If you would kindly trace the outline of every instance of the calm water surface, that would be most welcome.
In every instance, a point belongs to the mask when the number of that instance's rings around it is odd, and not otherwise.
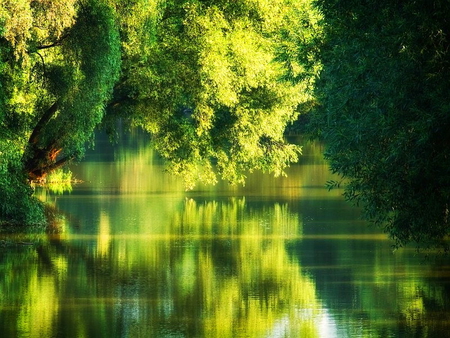
[[[140,137],[135,137],[114,148],[101,139],[95,151],[89,152],[84,162],[72,168],[77,178],[85,180],[69,193],[58,195],[42,190],[37,193],[64,213],[63,234],[49,236],[37,235],[31,238],[19,234],[2,240],[18,244],[0,246],[0,337],[343,337],[447,337],[450,331],[450,267],[448,258],[417,255],[413,249],[404,249],[394,253],[386,236],[359,219],[359,211],[344,202],[340,191],[329,191],[323,186],[331,177],[318,145],[305,146],[301,163],[290,168],[287,178],[275,178],[256,173],[250,176],[246,187],[235,187],[222,183],[212,187],[200,186],[186,193],[180,180],[164,173],[161,161]]]

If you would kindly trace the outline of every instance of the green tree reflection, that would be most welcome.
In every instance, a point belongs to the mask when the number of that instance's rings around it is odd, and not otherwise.
[[[2,281],[1,290],[16,286],[2,296],[2,312],[11,312],[10,324],[2,323],[11,332],[21,332],[33,336],[52,336],[62,325],[71,327],[67,336],[83,336],[100,335],[161,336],[167,335],[218,337],[260,336],[275,331],[293,337],[306,332],[308,336],[320,336],[315,320],[321,309],[315,295],[314,281],[303,274],[297,260],[288,255],[285,246],[286,240],[299,239],[301,235],[301,223],[297,214],[291,213],[287,205],[275,204],[253,209],[244,199],[199,202],[186,198],[183,208],[173,215],[165,233],[153,234],[111,234],[113,219],[102,213],[98,234],[92,236],[67,234],[65,239],[49,242],[21,252],[23,258],[20,279]],[[17,262],[17,256],[10,254],[3,257],[2,269],[5,275],[14,275],[14,266],[7,261]]]
[[[318,148],[307,152],[312,155],[288,177],[276,181],[255,175],[248,181],[246,198],[227,198],[230,192],[204,193],[199,190],[185,195],[181,182],[162,174],[162,167],[150,149],[132,146],[133,150],[118,150],[115,162],[93,157],[76,175],[86,181],[68,197],[70,208],[63,203],[65,196],[56,196],[53,202],[68,215],[80,215],[81,221],[68,216],[62,226],[64,233],[47,237],[35,236],[32,246],[6,243],[29,242],[25,237],[0,237],[0,314],[0,331],[7,337],[25,336],[106,337],[130,336],[171,337],[235,337],[276,336],[326,337],[323,324],[351,336],[394,336],[405,332],[412,336],[430,335],[447,330],[448,291],[438,277],[445,278],[448,274],[437,274],[433,265],[417,265],[408,251],[398,252],[394,257],[383,255],[389,245],[386,240],[357,241],[341,222],[338,230],[333,215],[325,215],[328,201],[337,194],[324,196],[326,190],[318,186],[329,177]],[[311,232],[310,215],[320,224],[333,221],[330,239],[320,238],[319,228]],[[349,222],[348,211],[336,218]],[[243,190],[236,188],[232,195],[239,196]],[[47,194],[47,201],[54,196]]]

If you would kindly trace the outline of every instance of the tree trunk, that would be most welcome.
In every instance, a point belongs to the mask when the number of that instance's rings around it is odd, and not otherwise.
[[[57,158],[63,149],[58,146],[58,140],[54,140],[48,141],[44,144],[42,140],[42,135],[48,122],[54,117],[58,109],[58,102],[55,102],[42,116],[31,133],[23,158],[24,162],[24,169],[28,175],[29,180],[34,181],[43,180],[48,173],[59,168],[72,159],[72,156],[67,156],[59,159]]]
[[[33,151],[32,152],[32,156],[28,157],[25,163],[25,169],[28,175],[29,180],[34,181],[41,181],[45,178],[47,174],[61,167],[74,158],[72,156],[68,156],[61,158],[57,160],[54,154],[59,153],[61,149],[55,150],[57,149],[45,150],[38,149]]]

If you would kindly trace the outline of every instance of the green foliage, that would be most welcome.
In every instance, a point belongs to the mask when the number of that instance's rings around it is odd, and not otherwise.
[[[130,68],[124,79],[116,89],[117,104],[110,111],[125,116],[132,111],[132,122],[143,127],[152,133],[152,140],[159,151],[169,162],[169,170],[184,177],[188,188],[193,186],[198,180],[214,183],[218,176],[233,183],[243,183],[248,171],[261,170],[281,175],[290,163],[296,161],[301,148],[287,143],[283,137],[285,127],[297,119],[299,105],[312,100],[311,91],[317,66],[311,58],[303,67],[298,59],[298,51],[292,51],[292,45],[300,39],[306,46],[319,31],[317,24],[317,14],[307,2],[262,1],[209,1],[163,1],[156,26],[155,38],[148,46],[148,55],[141,55],[138,67]],[[296,81],[282,80],[289,74],[295,73]],[[292,24],[300,21],[309,23],[301,25]],[[292,41],[286,41],[285,36],[289,36]],[[126,57],[124,64],[130,61]]]
[[[105,104],[110,97],[114,85],[118,78],[120,67],[120,42],[118,28],[116,24],[113,10],[104,4],[94,2],[83,5],[78,13],[76,22],[71,30],[69,38],[64,41],[61,52],[65,59],[62,65],[63,76],[69,84],[66,92],[59,96],[60,107],[58,117],[52,120],[47,126],[45,133],[48,140],[58,140],[58,146],[68,154],[82,154],[87,140],[91,139],[95,128],[102,120]],[[52,76],[51,81],[61,81],[60,77]],[[58,85],[59,89],[65,85]]]
[[[2,170],[1,174],[2,208],[1,220],[29,223],[36,218],[43,219],[43,208],[33,197],[26,177],[31,173],[36,176],[43,175],[69,160],[80,157],[83,153],[87,142],[92,139],[94,129],[102,120],[106,103],[119,76],[121,59],[121,43],[115,10],[104,1],[12,1],[4,0],[0,15],[2,37],[0,41],[0,113],[0,137]]]
[[[323,68],[316,92],[320,99],[321,104],[312,121],[313,129],[326,141],[327,147],[326,155],[333,171],[341,174],[347,180],[346,189],[346,198],[363,205],[368,218],[384,228],[395,240],[398,246],[414,241],[419,247],[438,246],[449,232],[450,172],[448,158],[450,151],[449,125],[450,121],[450,106],[448,102],[448,94],[450,70],[448,49],[450,28],[447,17],[450,7],[446,1],[418,1],[399,3],[368,1],[336,1],[316,1],[324,14],[323,25],[326,29],[326,37],[321,49]]]
[[[312,91],[315,76],[319,68],[312,49],[316,36],[320,36],[319,15],[308,1],[270,0],[208,1],[184,0],[151,1],[87,0],[53,1],[1,0],[0,13],[0,109],[0,142],[16,155],[4,161],[9,169],[3,171],[4,188],[13,181],[27,189],[26,175],[30,179],[41,178],[70,160],[81,158],[98,125],[112,126],[118,117],[148,130],[157,149],[168,161],[170,171],[184,176],[188,189],[198,181],[213,183],[222,178],[234,183],[243,183],[248,172],[259,170],[281,175],[289,164],[297,160],[302,148],[286,141],[283,135],[287,126],[297,119],[300,105],[306,107],[313,100]]]
[[[20,163],[21,154],[12,142],[0,142],[0,225],[4,225],[5,222],[16,225],[41,225],[45,223],[43,205],[35,200],[32,196],[33,191],[29,185],[25,184],[26,177],[20,167]]]
[[[69,160],[81,158],[97,126],[111,127],[119,117],[150,132],[155,146],[168,162],[170,171],[183,176],[189,189],[198,181],[214,183],[220,178],[236,183],[244,183],[247,174],[255,169],[283,176],[285,167],[298,159],[301,148],[286,141],[283,132],[303,113],[315,109],[310,118],[312,131],[326,141],[331,170],[342,175],[347,198],[364,206],[367,217],[390,233],[399,246],[414,241],[423,246],[433,246],[447,235],[449,227],[450,170],[448,165],[450,116],[448,98],[450,24],[447,19],[449,4],[442,0],[394,3],[370,1],[317,0],[314,4],[309,0],[165,0],[54,0],[0,0],[0,158],[1,218],[23,222],[40,222],[43,207],[32,198],[27,179],[43,176]],[[331,188],[342,182],[327,182]]]
[[[53,171],[47,176],[44,184],[42,185],[46,188],[51,192],[55,194],[61,194],[71,192],[73,188],[72,184],[74,181],[72,172],[69,170],[58,169]]]
[[[53,43],[64,35],[67,29],[73,25],[76,9],[77,0],[37,0],[33,1],[25,0],[0,0],[0,20],[3,24],[3,28],[2,37],[11,45],[11,52],[15,59],[27,63],[29,56],[29,51],[35,47],[37,43],[44,45]]]

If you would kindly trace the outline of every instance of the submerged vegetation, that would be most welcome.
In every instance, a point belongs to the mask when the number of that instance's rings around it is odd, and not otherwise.
[[[67,163],[82,159],[86,147],[93,146],[94,130],[102,128],[114,137],[117,120],[148,130],[153,145],[167,161],[169,172],[183,176],[187,189],[199,182],[214,183],[219,179],[242,184],[248,173],[257,170],[279,175],[301,155],[301,146],[287,142],[283,134],[294,122],[309,120],[308,132],[325,141],[331,169],[344,179],[347,199],[364,205],[367,218],[385,229],[399,246],[415,241],[421,247],[442,245],[449,231],[450,170],[449,161],[449,71],[448,54],[450,26],[447,16],[450,6],[446,1],[415,1],[399,3],[393,1],[257,0],[221,1],[178,0],[126,1],[102,0],[0,0],[0,223],[5,224],[46,224],[45,207],[34,197],[30,182],[45,179],[49,184]],[[56,191],[71,188],[60,183],[72,181],[70,177],[58,177]]]

